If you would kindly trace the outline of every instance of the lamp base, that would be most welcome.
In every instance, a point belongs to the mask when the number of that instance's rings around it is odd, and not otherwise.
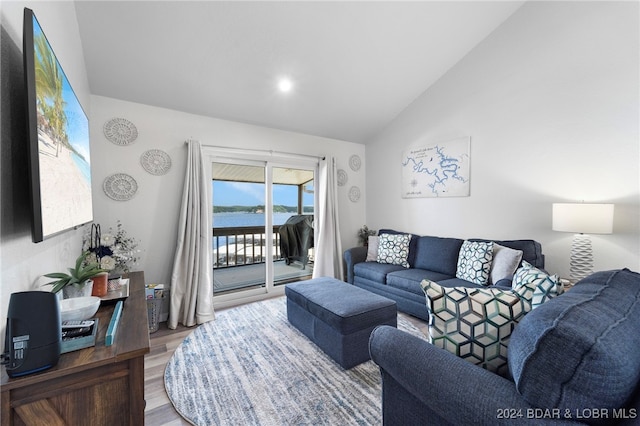
[[[570,274],[571,278],[574,283],[584,278],[593,273],[593,259],[591,241],[589,235],[585,234],[575,234],[572,243],[570,265]]]

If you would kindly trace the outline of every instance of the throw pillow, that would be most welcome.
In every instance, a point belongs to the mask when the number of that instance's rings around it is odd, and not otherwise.
[[[538,307],[546,301],[563,293],[564,288],[557,275],[549,275],[523,260],[523,266],[516,271],[512,284],[513,290],[531,306],[531,309]]]
[[[511,279],[521,262],[523,255],[523,251],[513,249],[494,243],[493,248],[493,258],[490,271],[490,282],[494,284],[500,280],[506,278]]]
[[[406,268],[410,266],[408,261],[409,249],[409,245],[411,238],[411,234],[380,234],[378,240],[377,262],[387,264],[400,265]]]
[[[513,291],[494,288],[445,287],[426,279],[420,283],[426,296],[427,307],[429,311],[429,341],[436,346],[444,349],[472,363],[504,376],[508,374],[507,352],[510,336],[516,324],[528,311],[528,306]]]
[[[457,266],[456,277],[462,279],[481,285],[489,285],[489,276],[493,255],[493,242],[484,242],[464,241],[459,253]]]
[[[368,262],[370,261],[374,262],[377,261],[378,241],[379,236],[369,236],[368,239],[368,244],[366,261]]]

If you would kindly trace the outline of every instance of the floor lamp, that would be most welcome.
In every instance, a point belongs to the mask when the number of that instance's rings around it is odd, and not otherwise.
[[[573,283],[593,273],[593,257],[591,243],[589,234],[611,234],[613,230],[613,224],[614,204],[561,203],[553,203],[552,228],[555,231],[574,233],[571,250],[570,271],[570,276]]]

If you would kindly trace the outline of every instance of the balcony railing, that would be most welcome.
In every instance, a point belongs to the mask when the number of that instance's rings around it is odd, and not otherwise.
[[[213,255],[213,269],[224,268],[261,263],[265,263],[267,255],[266,236],[263,226],[246,226],[238,227],[213,228],[213,240],[214,244]],[[273,260],[277,260],[281,259],[279,225],[273,225],[273,245],[271,249],[273,256]]]

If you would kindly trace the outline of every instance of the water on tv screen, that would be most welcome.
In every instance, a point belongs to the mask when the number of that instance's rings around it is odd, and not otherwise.
[[[91,170],[88,119],[32,10],[25,9],[24,20],[24,56],[27,97],[29,133],[29,158],[33,215],[33,241],[37,242],[59,233],[89,222],[93,219],[91,181]]]

